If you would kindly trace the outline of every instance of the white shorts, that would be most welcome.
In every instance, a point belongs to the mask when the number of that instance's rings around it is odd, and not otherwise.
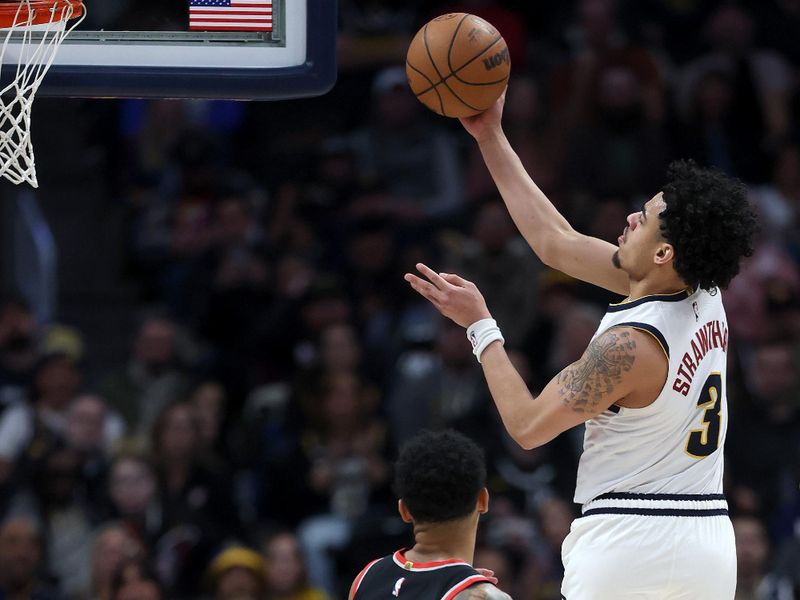
[[[565,571],[561,594],[567,600],[733,600],[736,583],[736,555],[733,528],[727,513],[727,505],[721,496],[646,494],[614,494],[604,495],[582,506],[584,515],[574,521],[562,547],[562,555]]]

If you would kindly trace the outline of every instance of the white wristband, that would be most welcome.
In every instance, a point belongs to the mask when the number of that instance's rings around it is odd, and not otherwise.
[[[479,363],[481,362],[481,355],[488,345],[495,341],[500,341],[503,345],[505,340],[495,320],[491,318],[486,318],[475,322],[467,328],[466,336],[473,348],[473,353],[476,357]]]

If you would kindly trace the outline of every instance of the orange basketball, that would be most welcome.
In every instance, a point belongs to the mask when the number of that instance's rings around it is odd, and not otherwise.
[[[474,15],[463,13],[450,13],[435,18],[422,27],[413,39],[407,52],[406,71],[410,87],[417,98],[434,112],[447,117],[465,117],[475,115],[489,108],[504,91],[510,72],[510,60],[507,46],[502,36],[490,23]]]

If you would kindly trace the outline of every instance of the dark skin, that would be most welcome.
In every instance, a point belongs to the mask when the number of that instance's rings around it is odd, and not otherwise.
[[[398,511],[404,522],[413,525],[415,545],[404,553],[405,558],[418,564],[456,558],[470,564],[473,560],[479,517],[488,511],[489,495],[487,490],[483,487],[476,500],[475,510],[465,517],[443,522],[430,523],[417,521],[401,498],[398,502]],[[456,596],[457,600],[483,599],[492,600],[512,600],[509,596],[492,585],[483,583],[468,588]],[[485,569],[476,569],[483,575],[496,583],[493,572]],[[354,582],[349,595],[349,600],[353,600],[356,591]]]

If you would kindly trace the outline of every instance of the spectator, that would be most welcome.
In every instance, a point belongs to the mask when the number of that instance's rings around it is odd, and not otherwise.
[[[103,398],[94,394],[86,393],[78,396],[73,400],[68,409],[64,441],[67,446],[77,452],[80,460],[80,474],[83,488],[87,501],[96,508],[102,503],[103,497],[104,479],[110,466],[112,452],[120,442],[125,429],[125,424],[115,412],[109,411]]]
[[[147,564],[140,559],[128,559],[121,564],[116,571],[113,579],[111,600],[159,600],[163,597],[159,582]]]
[[[529,450],[523,449],[504,432],[500,433],[502,428],[498,427],[495,435],[501,439],[489,455],[489,478],[486,485],[495,501],[502,499],[511,503],[519,514],[533,515],[542,503],[557,494],[570,494],[574,489],[574,473],[577,466],[577,458],[567,438],[563,436],[552,444]]]
[[[77,451],[59,442],[41,458],[28,466],[31,473],[31,487],[15,496],[14,505],[23,506],[28,510],[35,509],[46,534],[41,542],[48,573],[58,585],[59,592],[69,597],[75,597],[88,588],[88,571],[83,568],[89,561],[91,551],[92,533],[97,515],[95,507],[89,502],[85,483],[81,476],[81,456]]]
[[[610,65],[597,72],[594,118],[576,130],[569,138],[563,178],[569,190],[580,198],[595,193],[603,196],[618,195],[623,197],[642,198],[661,185],[667,162],[667,146],[660,126],[646,118],[643,82],[634,69],[627,65]]]
[[[678,154],[695,159],[703,164],[714,167],[732,176],[740,174],[742,168],[741,163],[746,160],[750,149],[746,140],[737,134],[738,123],[733,112],[733,84],[728,74],[721,71],[710,70],[697,79],[692,88],[687,92],[689,96],[686,109],[675,129],[674,143]]]
[[[261,315],[264,306],[272,300],[271,292],[272,266],[265,256],[264,234],[258,222],[257,208],[253,199],[243,193],[227,195],[214,206],[214,227],[212,245],[202,258],[187,284],[187,294],[192,307],[183,319],[196,321],[198,329],[213,343],[219,355],[218,359],[228,371],[234,371],[245,357],[247,350],[246,343],[251,325]]]
[[[469,344],[465,342],[463,330],[442,319],[436,339],[436,353],[428,352],[424,356],[411,351],[399,358],[392,381],[392,390],[387,403],[387,412],[393,437],[400,444],[422,428],[454,427],[462,431],[474,432],[476,439],[480,439],[485,430],[484,424],[488,401],[480,370],[472,354]]]
[[[792,243],[796,261],[797,257],[797,238],[798,214],[800,210],[800,145],[796,143],[784,143],[778,147],[773,168],[771,181],[754,189],[752,196],[760,215],[762,227],[771,239]]]
[[[790,69],[785,59],[775,52],[755,46],[754,24],[751,15],[743,9],[733,5],[726,5],[719,8],[709,19],[706,29],[706,36],[711,47],[708,53],[695,59],[686,66],[677,92],[680,106],[685,112],[696,84],[711,71],[723,72],[731,83],[730,102],[730,118],[734,125],[729,132],[736,137],[735,146],[743,151],[731,157],[736,174],[750,181],[762,181],[765,175],[765,151],[789,130],[789,96],[791,92]]]
[[[784,497],[784,488],[800,470],[800,412],[796,399],[800,388],[794,347],[786,342],[763,343],[755,348],[750,363],[745,365],[745,375],[750,394],[749,403],[740,410],[738,418],[734,419],[729,433],[731,442],[728,452],[732,460],[733,498],[741,510],[771,516]],[[759,448],[758,457],[752,456],[748,449]],[[753,498],[757,504],[750,505],[748,498]]]
[[[267,600],[330,600],[324,592],[310,584],[307,577],[305,561],[297,538],[292,532],[286,531],[273,534],[267,537],[262,544],[262,552],[265,562]]]
[[[528,25],[520,9],[515,10],[499,4],[493,0],[458,0],[454,2],[445,0],[444,2],[438,2],[434,12],[427,13],[425,21],[445,13],[462,12],[476,15],[486,20],[501,32],[509,50],[510,58],[516,69],[525,70],[528,54],[527,50],[529,36]]]
[[[240,518],[234,500],[232,474],[226,471],[223,463],[210,463],[205,460],[200,449],[199,434],[192,406],[186,403],[177,403],[166,407],[156,421],[153,431],[153,454],[158,476],[158,505],[161,509],[161,532],[155,553],[161,579],[170,595],[191,597],[200,591],[196,573],[203,568],[214,551],[224,541],[241,533]]]
[[[387,63],[395,63],[403,59],[413,31],[415,13],[410,5],[362,2],[355,0],[344,0],[339,8],[340,18],[340,54],[341,67],[347,71],[369,67],[379,67]]]
[[[165,531],[183,525],[194,525],[210,543],[218,543],[230,535],[239,533],[239,519],[230,491],[232,487],[230,475],[216,465],[206,463],[202,457],[199,431],[192,406],[186,403],[177,403],[167,407],[157,419],[153,431],[153,449],[159,482],[160,503],[163,513],[163,526]]]
[[[393,346],[385,342],[399,309],[404,290],[398,285],[400,269],[398,265],[399,252],[403,247],[403,241],[390,220],[380,217],[353,220],[347,232],[346,247],[347,262],[343,267],[344,275],[343,280],[349,301],[353,307],[353,319],[359,326],[368,363],[364,365],[377,373],[378,378],[383,378],[385,366],[391,362]]]
[[[154,466],[145,455],[131,451],[126,451],[116,456],[111,466],[108,481],[108,493],[111,516],[121,521],[120,526],[124,525],[129,531],[148,543],[154,543],[163,530],[163,512],[159,504],[157,481]]]
[[[209,567],[208,573],[215,600],[266,600],[266,578],[264,561],[260,554],[248,548],[237,546],[228,548],[217,555]]]
[[[372,189],[375,193],[366,193],[352,203],[350,209],[353,215],[363,216],[372,215],[390,217],[400,223],[420,224],[423,219],[445,219],[458,213],[463,202],[462,175],[455,141],[448,131],[430,119],[419,102],[411,94],[403,67],[385,68],[374,77],[372,88],[373,107],[371,123],[353,133],[351,140],[355,153],[356,167],[366,189]]]
[[[515,149],[527,172],[536,174],[537,185],[549,195],[559,191],[559,180],[564,151],[564,136],[555,135],[549,115],[551,108],[548,103],[547,92],[543,82],[523,74],[518,76],[513,74],[507,92],[504,109],[504,128],[511,144]],[[467,193],[470,200],[474,201],[496,193],[496,187],[488,171],[477,146],[471,144],[467,161]],[[512,63],[517,70],[517,64],[512,56]]]
[[[9,600],[61,600],[63,597],[40,580],[39,572],[43,565],[42,535],[39,524],[31,517],[23,516],[13,516],[5,519],[0,526],[0,594]]]
[[[310,367],[301,371],[294,385],[300,403],[307,412],[313,411],[312,405],[316,400],[315,396],[321,385],[327,378],[340,374],[350,374],[365,378],[362,362],[363,353],[358,333],[352,324],[347,322],[331,324],[321,331],[318,341],[314,349],[314,358],[310,362]]]
[[[71,402],[67,411],[64,437],[67,444],[82,454],[85,458],[106,457],[111,453],[124,434],[125,425],[120,416],[109,410],[104,399],[96,394],[87,393],[79,395]]]
[[[573,25],[565,29],[572,54],[568,62],[555,69],[552,77],[553,105],[560,113],[559,119],[568,134],[574,127],[589,124],[597,114],[599,108],[600,80],[603,73],[623,71],[631,74],[639,89],[643,118],[648,122],[659,122],[664,115],[663,81],[656,58],[647,49],[633,44],[626,40],[621,30],[617,15],[617,4],[612,0],[583,0],[575,3],[576,13]]]
[[[561,549],[563,542],[570,530],[570,526],[576,516],[571,504],[557,496],[553,496],[539,503],[536,518],[542,537],[535,554],[533,571],[535,582],[530,580],[526,581],[526,585],[539,591],[538,598],[559,598],[561,583],[564,573],[564,569],[561,559]]]
[[[750,344],[788,337],[797,338],[800,327],[797,316],[800,293],[800,273],[788,252],[777,242],[766,239],[757,245],[755,253],[743,266],[741,272],[728,288],[725,299],[725,307],[729,317],[731,337]]]
[[[38,460],[65,435],[68,407],[79,392],[82,380],[82,373],[78,365],[70,358],[63,354],[54,354],[41,358],[34,369],[30,403],[18,403],[3,413],[0,419],[0,459],[5,464],[12,464],[22,459],[29,460]]]
[[[140,540],[123,524],[116,522],[108,522],[97,531],[94,542],[91,564],[91,591],[88,597],[92,600],[112,600],[113,587],[115,574],[126,561],[141,558],[144,554],[144,548]]]
[[[769,540],[763,525],[757,518],[750,516],[741,516],[733,518],[733,524],[736,540],[737,570],[737,582],[735,600],[765,600],[775,598],[793,598],[794,594],[790,583],[769,573],[768,560],[770,552]]]
[[[508,347],[515,348],[520,346],[534,320],[537,303],[536,279],[542,267],[518,234],[504,205],[499,200],[490,200],[479,208],[472,227],[472,236],[459,245],[460,253],[451,259],[453,272],[463,273],[463,277],[488,290],[486,298],[487,305],[492,307],[493,314],[499,325],[509,332],[505,342]]]
[[[252,348],[255,355],[256,368],[259,372],[255,378],[257,383],[284,381],[293,374],[296,368],[307,368],[314,362],[314,343],[324,329],[332,324],[350,320],[352,308],[336,277],[316,273],[308,262],[293,256],[288,256],[279,262],[278,285],[280,289],[279,296],[255,326],[252,336]]]
[[[149,580],[143,580],[124,584],[112,597],[112,600],[162,600],[163,597],[161,591],[156,582]]]
[[[311,581],[331,594],[336,594],[337,582],[329,556],[331,550],[343,548],[350,539],[361,518],[367,517],[371,511],[383,511],[383,503],[388,497],[388,455],[389,443],[386,427],[375,414],[376,407],[375,400],[360,380],[352,374],[337,373],[325,380],[320,390],[320,413],[311,417],[311,427],[305,432],[303,442],[309,491],[319,499],[322,509],[320,514],[308,518],[300,526],[299,535],[307,557]]]
[[[193,409],[197,432],[198,455],[205,461],[218,464],[221,460],[228,458],[228,449],[225,444],[224,433],[225,416],[228,411],[229,401],[227,391],[219,382],[212,380],[206,380],[197,384],[189,396],[189,403]]]
[[[28,387],[36,359],[37,325],[35,318],[28,304],[20,298],[11,296],[0,298],[0,409],[4,410],[15,403],[24,401],[26,388]]]
[[[101,383],[99,390],[110,406],[124,418],[127,427],[132,434],[143,435],[150,430],[157,416],[166,405],[180,395],[186,385],[185,379],[180,369],[177,348],[177,325],[169,318],[158,315],[145,317],[135,338],[130,360],[125,368],[109,374]]]

